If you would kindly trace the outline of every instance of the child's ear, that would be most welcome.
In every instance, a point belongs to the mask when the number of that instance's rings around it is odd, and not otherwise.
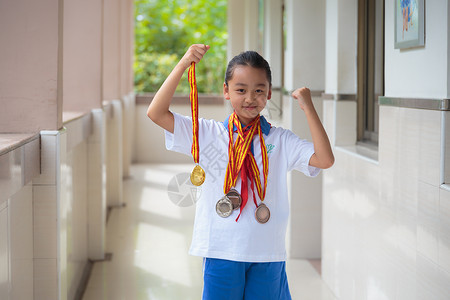
[[[267,98],[267,100],[270,100],[271,99],[272,91],[270,87]]]
[[[226,84],[225,82],[223,85],[223,94],[226,100],[230,100],[229,91],[229,89],[227,85]]]

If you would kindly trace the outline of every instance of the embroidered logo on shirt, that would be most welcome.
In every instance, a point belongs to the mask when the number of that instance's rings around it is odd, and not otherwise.
[[[272,152],[272,151],[275,147],[275,145],[271,144],[266,144],[267,154],[268,152],[268,154]]]

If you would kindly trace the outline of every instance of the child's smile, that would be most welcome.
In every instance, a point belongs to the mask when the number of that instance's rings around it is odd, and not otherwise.
[[[254,67],[238,65],[234,70],[232,78],[228,82],[228,86],[224,83],[224,95],[227,100],[230,100],[231,104],[239,119],[243,125],[249,124],[263,110],[266,105],[267,101],[271,96],[271,88],[264,69],[254,68]]]

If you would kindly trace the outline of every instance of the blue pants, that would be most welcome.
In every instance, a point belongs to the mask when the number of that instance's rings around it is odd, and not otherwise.
[[[204,279],[203,300],[291,300],[285,269],[285,262],[252,263],[240,262],[210,258],[205,258],[204,263]]]

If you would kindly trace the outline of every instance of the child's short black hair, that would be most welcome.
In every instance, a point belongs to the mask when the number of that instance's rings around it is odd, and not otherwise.
[[[225,83],[228,87],[228,81],[232,78],[234,70],[238,64],[239,65],[248,66],[265,70],[270,86],[272,85],[271,80],[272,80],[271,71],[270,67],[267,61],[258,53],[254,51],[245,51],[234,57],[228,64],[225,76]]]

